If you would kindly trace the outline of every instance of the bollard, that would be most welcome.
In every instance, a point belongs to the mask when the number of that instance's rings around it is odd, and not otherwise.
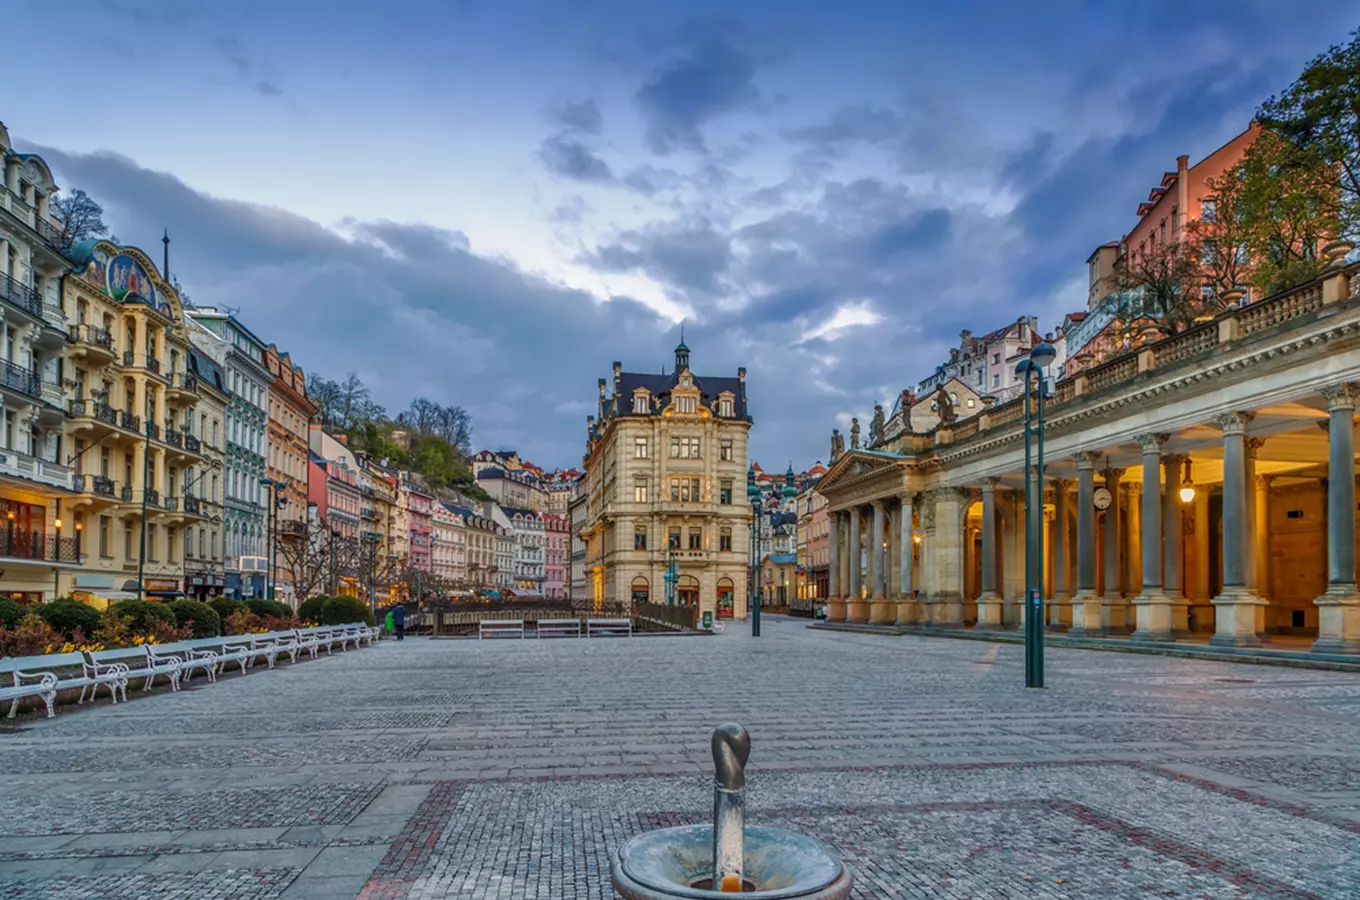
[[[729,723],[718,727],[712,735],[711,745],[715,768],[713,850],[714,867],[712,884],[714,890],[740,892],[744,866],[744,769],[750,753],[750,734],[739,724]]]

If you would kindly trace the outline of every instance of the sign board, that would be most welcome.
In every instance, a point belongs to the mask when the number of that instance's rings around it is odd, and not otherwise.
[[[713,615],[711,611],[704,611],[702,614],[702,627],[707,630],[711,630],[713,625]]]

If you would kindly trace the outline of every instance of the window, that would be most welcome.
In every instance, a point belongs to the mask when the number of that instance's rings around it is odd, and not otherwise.
[[[673,477],[670,480],[671,502],[699,502],[702,496],[699,478]]]
[[[993,378],[992,387],[999,387],[1000,378],[999,374],[994,374]]]
[[[1212,285],[1201,286],[1201,295],[1203,300],[1208,301],[1214,300],[1217,295],[1216,290]]]
[[[1167,222],[1165,218],[1160,222],[1160,239],[1164,245],[1167,241],[1168,237]]]
[[[724,461],[731,461],[733,458],[733,445],[731,439],[725,439],[720,442],[720,459]]]
[[[677,526],[673,526],[668,529],[668,547],[674,549],[679,549],[680,545],[680,528]]]
[[[634,494],[633,501],[639,503],[644,503],[648,502],[648,479],[644,476],[640,476],[634,478]]]
[[[720,399],[719,408],[719,416],[730,417],[733,415],[733,402],[731,398],[725,397]]]
[[[672,436],[670,444],[670,458],[695,459],[701,458],[701,437],[678,437]]]
[[[649,408],[648,398],[646,394],[638,394],[634,396],[633,413],[643,415],[648,414]]]
[[[1203,200],[1201,203],[1201,218],[1207,222],[1212,222],[1216,221],[1217,215],[1216,200]]]
[[[124,524],[125,558],[130,560],[135,558],[136,549],[133,542],[133,528],[131,522]]]
[[[1236,259],[1236,263],[1240,265],[1248,265],[1250,262],[1250,254],[1248,245],[1244,242],[1239,244],[1237,248]]]
[[[1177,207],[1172,207],[1170,216],[1171,220],[1171,231],[1173,238],[1178,234],[1179,229],[1178,212]]]
[[[1218,255],[1218,249],[1216,240],[1209,239],[1201,242],[1201,257],[1200,261],[1202,265],[1210,265],[1214,263]]]
[[[639,437],[635,439],[635,458],[640,459],[646,459],[649,455],[648,438],[644,437]]]
[[[634,550],[647,550],[647,528],[640,526],[635,528],[634,539]]]
[[[702,550],[702,527],[690,527],[688,535],[688,549],[693,550]]]
[[[99,523],[99,553],[102,558],[111,558],[110,545],[110,516],[100,516]]]
[[[695,397],[689,396],[677,397],[677,407],[679,412],[683,414],[695,414],[697,407],[697,401]]]
[[[732,490],[733,484],[731,480],[722,480],[720,483],[720,499],[719,501],[721,505],[731,505],[732,501]]]
[[[720,545],[719,549],[722,551],[732,551],[732,530],[729,528],[722,528],[720,534]]]

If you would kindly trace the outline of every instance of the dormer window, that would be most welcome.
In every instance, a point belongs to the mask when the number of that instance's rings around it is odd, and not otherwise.
[[[677,407],[679,412],[683,414],[695,414],[697,410],[697,398],[690,396],[682,396],[677,398]]]
[[[722,396],[719,400],[718,409],[719,415],[723,417],[732,417],[734,413],[734,408],[733,399],[729,396]]]
[[[649,412],[649,405],[648,396],[645,392],[641,392],[634,395],[633,414],[644,415]]]

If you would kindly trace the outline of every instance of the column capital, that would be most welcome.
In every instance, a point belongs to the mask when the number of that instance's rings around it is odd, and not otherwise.
[[[1277,476],[1273,474],[1262,474],[1256,476],[1257,486],[1263,489],[1268,489],[1276,478]]]
[[[1140,482],[1134,481],[1123,485],[1124,488],[1131,497],[1141,495],[1143,491],[1143,487]]]
[[[1321,391],[1322,396],[1328,400],[1328,412],[1350,409],[1354,410],[1357,404],[1357,397],[1360,397],[1360,385],[1348,382],[1344,382],[1324,387]]]
[[[1107,466],[1103,471],[1104,480],[1107,487],[1118,484],[1123,475],[1127,469]]]
[[[982,493],[993,493],[1000,482],[999,477],[987,477],[982,479]]]
[[[1169,440],[1170,435],[1165,433],[1147,433],[1134,437],[1141,447],[1143,455],[1160,454],[1167,441]]]
[[[1264,437],[1248,437],[1245,443],[1246,455],[1247,459],[1254,460],[1257,456],[1259,450],[1263,447],[1266,440]]]
[[[870,500],[870,506],[877,512],[882,512],[884,509],[885,500],[881,498]]]
[[[1161,456],[1164,467],[1171,468],[1181,465],[1187,454],[1168,453]]]
[[[1076,458],[1078,470],[1093,470],[1102,454],[1092,451],[1086,451],[1078,454]]]
[[[1245,435],[1247,424],[1255,417],[1255,413],[1238,411],[1221,414],[1215,417],[1215,422],[1222,430],[1225,436],[1234,435]]]
[[[914,505],[916,493],[915,492],[906,492],[897,497],[904,508],[910,508]]]
[[[1074,480],[1061,478],[1053,478],[1049,482],[1056,492],[1064,491],[1070,488]]]

